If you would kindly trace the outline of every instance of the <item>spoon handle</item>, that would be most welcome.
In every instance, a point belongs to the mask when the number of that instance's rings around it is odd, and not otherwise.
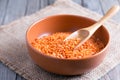
[[[110,18],[119,11],[120,7],[117,5],[116,5],[111,8],[109,10],[97,23],[91,26],[86,28],[88,31],[89,29],[90,35],[90,36],[101,26],[104,22]]]

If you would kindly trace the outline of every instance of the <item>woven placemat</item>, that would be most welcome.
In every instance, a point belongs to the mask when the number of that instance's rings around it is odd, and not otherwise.
[[[99,66],[90,72],[88,73],[86,73],[80,76],[74,76],[70,77],[66,76],[62,76],[50,73],[45,71],[39,67],[35,65],[28,54],[28,52],[26,46],[25,35],[26,31],[30,25],[34,22],[43,18],[51,15],[62,14],[72,14],[77,15],[86,16],[95,20],[98,20],[101,16],[98,14],[82,7],[75,3],[70,0],[58,0],[52,5],[51,5],[32,15],[24,17],[9,24],[0,27],[0,61],[4,63],[6,65],[11,69],[17,73],[22,76],[26,79],[31,80],[70,80],[95,80],[100,78],[103,76],[114,67],[120,63],[120,48],[119,50],[120,44],[120,37],[119,39],[120,35],[113,36],[116,34],[120,34],[119,30],[120,28],[120,26],[114,22],[115,21],[110,20],[103,25],[106,25],[109,31],[112,38],[111,39],[110,45],[107,56],[106,57],[100,66]]]

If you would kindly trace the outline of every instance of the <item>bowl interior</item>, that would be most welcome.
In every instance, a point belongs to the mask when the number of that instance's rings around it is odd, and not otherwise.
[[[37,22],[30,27],[27,32],[27,40],[30,46],[32,41],[33,42],[35,38],[39,37],[41,35],[48,33],[63,32],[72,32],[78,29],[85,27],[87,27],[95,23],[97,21],[95,21],[91,19],[80,16],[70,15],[58,15],[54,16],[48,17],[44,19]],[[95,35],[102,40],[106,47],[107,43],[108,45],[109,40],[109,36],[108,32],[104,26],[102,26],[93,34]]]

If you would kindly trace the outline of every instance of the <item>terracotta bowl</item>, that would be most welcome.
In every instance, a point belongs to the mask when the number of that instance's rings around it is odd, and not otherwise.
[[[27,31],[26,35],[26,39],[29,52],[29,54],[35,63],[42,68],[47,71],[50,72],[63,75],[77,75],[90,71],[95,68],[102,62],[104,58],[107,53],[106,50],[107,52],[108,45],[110,40],[109,39],[109,34],[105,27],[103,26],[102,26],[96,31],[94,35],[95,35],[100,38],[105,45],[105,48],[103,49],[98,53],[92,56],[86,58],[78,59],[61,59],[53,57],[43,54],[33,47],[32,48],[31,42],[33,42],[35,38],[39,37],[41,35],[48,33],[62,32],[66,32],[70,31],[72,32],[78,29],[89,26],[95,23],[96,21],[93,20],[85,17],[73,15],[53,15],[55,16],[51,16],[39,21],[38,21],[32,25],[30,27]]]

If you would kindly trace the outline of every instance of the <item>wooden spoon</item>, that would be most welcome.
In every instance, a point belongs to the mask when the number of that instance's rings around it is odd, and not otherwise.
[[[80,29],[74,32],[67,37],[66,36],[65,41],[69,39],[78,38],[80,39],[80,43],[74,48],[76,49],[78,47],[90,38],[96,30],[100,27],[101,27],[102,24],[111,17],[117,12],[118,12],[118,11],[120,7],[116,5],[111,8],[109,10],[98,22],[88,27]]]

